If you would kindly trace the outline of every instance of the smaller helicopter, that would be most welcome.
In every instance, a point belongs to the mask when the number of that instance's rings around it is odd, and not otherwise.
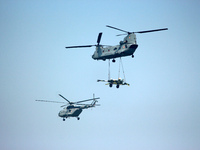
[[[118,78],[118,80],[116,79],[102,80],[97,80],[97,82],[109,82],[105,85],[109,85],[109,87],[112,87],[114,83],[115,85],[116,83],[116,88],[119,88],[120,85],[126,85],[130,86],[131,85],[125,82],[124,83],[124,79]]]
[[[96,100],[101,98],[97,97],[99,98],[95,98],[94,94],[93,93],[93,97],[92,99],[88,99],[75,102],[71,102],[63,96],[60,94],[58,95],[68,102],[69,103],[61,106],[62,107],[64,107],[63,110],[61,110],[58,114],[59,117],[63,118],[63,121],[65,121],[65,118],[74,117],[76,117],[78,121],[79,119],[80,121],[80,117],[79,116],[83,110],[84,109],[86,109],[91,108],[97,106],[101,106],[95,103],[99,101]],[[53,101],[43,100],[37,100],[36,101],[45,102],[62,103],[66,103],[64,102]],[[81,104],[79,103],[85,102],[87,101],[92,101],[92,103],[90,104]],[[65,107],[66,106],[68,107]]]

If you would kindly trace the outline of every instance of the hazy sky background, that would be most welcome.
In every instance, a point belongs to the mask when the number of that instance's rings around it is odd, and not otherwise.
[[[74,1],[70,0],[46,1],[0,0],[0,7],[0,82],[0,149],[14,150],[21,150],[25,149],[38,150],[70,149],[97,150],[107,149],[112,150],[132,149],[143,150],[200,150],[200,50],[199,46],[200,40],[200,0],[188,1],[184,0],[144,1],[125,0],[121,1],[107,0],[95,1],[90,0]],[[122,32],[106,28],[106,24],[130,31],[138,31],[168,27],[169,31],[164,31],[137,35],[138,48],[135,53],[135,58],[127,57],[122,59],[127,81],[131,86],[122,86],[118,89],[110,88],[103,83],[97,83],[96,79],[108,79],[108,61],[96,61],[90,58],[96,48],[74,49],[67,50],[64,46],[91,44],[96,44],[98,33],[103,32],[101,44],[116,45],[125,37],[115,37]],[[61,94],[70,100],[75,101],[90,98],[94,92],[100,99],[98,103],[102,106],[83,111],[78,122],[76,118],[67,119],[64,123],[57,113],[62,109],[59,104],[34,102],[37,98],[65,102],[57,94]],[[119,58],[115,64],[111,63],[111,78],[117,78]]]

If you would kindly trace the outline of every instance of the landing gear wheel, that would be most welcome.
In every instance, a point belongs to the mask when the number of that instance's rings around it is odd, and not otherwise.
[[[119,88],[119,85],[117,84],[116,88]]]
[[[77,120],[80,120],[79,116],[78,118],[77,116]]]
[[[116,61],[117,60],[113,59],[112,62],[115,63]]]
[[[63,118],[63,121],[65,121],[65,118]]]
[[[134,55],[132,55],[132,58],[134,58]]]
[[[109,87],[112,87],[112,84],[109,84]]]

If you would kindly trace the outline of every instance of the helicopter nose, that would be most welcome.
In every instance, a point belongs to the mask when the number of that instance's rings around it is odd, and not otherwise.
[[[58,114],[59,117],[62,117],[62,115],[60,111]]]
[[[95,54],[94,55],[93,53],[92,58],[95,59]]]
[[[137,44],[132,44],[129,48],[135,49],[139,46]]]

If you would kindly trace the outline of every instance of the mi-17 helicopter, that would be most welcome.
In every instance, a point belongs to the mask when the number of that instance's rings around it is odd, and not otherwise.
[[[62,107],[64,107],[63,110],[61,110],[58,114],[59,117],[63,118],[63,121],[65,121],[65,118],[74,117],[78,118],[76,119],[78,120],[80,119],[79,115],[80,115],[84,108],[85,109],[91,108],[97,106],[101,106],[95,103],[98,102],[97,99],[101,99],[99,97],[97,98],[94,97],[94,93],[92,99],[88,99],[75,102],[71,102],[63,96],[60,94],[58,95],[68,102],[68,104],[67,104],[64,102],[53,101],[43,100],[37,100],[35,101],[45,102],[62,103],[66,104],[61,106]],[[92,101],[92,103],[90,104],[80,104],[87,101]]]
[[[93,59],[96,60],[100,60],[113,59],[112,62],[115,62],[115,58],[121,57],[130,56],[134,57],[134,53],[138,46],[137,42],[136,41],[136,37],[135,33],[144,33],[160,31],[164,30],[168,30],[168,28],[157,29],[153,30],[142,31],[134,32],[130,32],[117,28],[108,25],[105,27],[107,27],[121,31],[126,33],[127,34],[124,39],[124,40],[119,42],[119,45],[114,46],[110,46],[102,47],[106,45],[101,45],[100,43],[102,35],[102,32],[99,33],[97,40],[97,44],[95,45],[91,45],[73,46],[69,46],[64,48],[82,48],[96,46],[96,50],[92,56]],[[125,34],[119,34],[121,35],[116,35],[118,36],[123,35]]]

